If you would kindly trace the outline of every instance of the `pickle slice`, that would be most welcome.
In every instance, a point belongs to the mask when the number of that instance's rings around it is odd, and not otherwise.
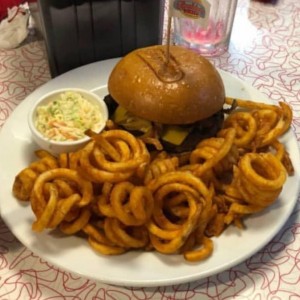
[[[112,117],[112,119],[116,124],[120,125],[129,131],[140,131],[138,132],[149,133],[152,128],[152,123],[149,121],[138,117],[134,115],[129,112],[124,108],[122,106],[118,106],[114,113]]]

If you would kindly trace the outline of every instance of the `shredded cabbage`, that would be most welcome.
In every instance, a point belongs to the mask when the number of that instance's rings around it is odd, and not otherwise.
[[[61,93],[58,98],[50,102],[46,105],[42,105],[38,107],[35,121],[35,125],[38,131],[46,137],[52,140],[59,141],[72,141],[80,139],[85,136],[84,132],[88,129],[95,131],[98,130],[103,121],[102,115],[99,107],[86,100],[79,92],[66,91],[68,92]]]

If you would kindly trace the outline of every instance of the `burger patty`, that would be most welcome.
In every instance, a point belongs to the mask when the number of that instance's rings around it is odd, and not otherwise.
[[[193,150],[200,141],[207,138],[211,137],[216,136],[217,132],[222,128],[224,120],[224,111],[220,110],[209,118],[187,125],[177,125],[183,127],[189,127],[190,129],[187,135],[184,139],[183,142],[178,145],[162,139],[159,133],[162,132],[163,127],[169,125],[161,124],[153,124],[158,128],[162,128],[158,132],[159,138],[165,150],[171,153],[180,153],[189,151]],[[104,100],[108,108],[110,118],[112,117],[118,106],[118,104],[110,95],[104,96]],[[137,130],[128,130],[127,128],[123,128],[129,131],[136,136],[143,135],[144,133]]]
[[[192,151],[201,140],[212,137],[216,136],[217,132],[222,128],[224,120],[224,114],[221,110],[212,116],[204,120],[199,121],[193,124],[193,128],[188,135],[180,145],[175,145],[162,140],[161,141],[166,151],[176,153],[180,153],[190,151]]]

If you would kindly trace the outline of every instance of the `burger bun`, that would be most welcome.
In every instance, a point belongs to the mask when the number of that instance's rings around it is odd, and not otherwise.
[[[214,114],[222,109],[225,98],[225,91],[222,79],[215,67],[205,58],[194,51],[180,46],[169,46],[169,55],[167,55],[167,46],[163,45],[156,45],[135,50],[123,57],[115,66],[110,75],[108,82],[108,90],[113,99],[120,105],[133,114],[148,120],[164,124],[190,124],[210,117]]]

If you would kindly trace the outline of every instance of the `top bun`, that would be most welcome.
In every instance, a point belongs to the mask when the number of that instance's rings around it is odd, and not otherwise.
[[[160,45],[143,48],[140,48],[131,52],[122,58],[115,66],[110,75],[108,82],[108,91],[115,101],[133,114],[145,119],[155,122],[166,124],[188,124],[205,119],[211,116],[222,109],[225,98],[225,92],[223,82],[218,72],[212,64],[206,59],[194,51],[180,46],[170,46],[169,63],[166,64],[167,58],[166,56],[167,46]]]

